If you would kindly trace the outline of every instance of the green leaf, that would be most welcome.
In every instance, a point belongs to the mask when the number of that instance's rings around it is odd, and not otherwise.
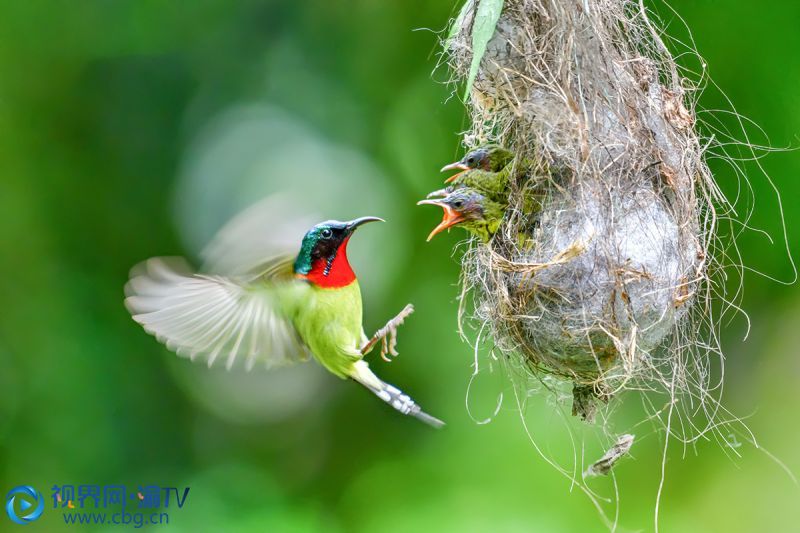
[[[450,43],[456,35],[463,24],[467,14],[474,5],[476,0],[466,0],[464,3],[457,16],[450,27],[445,43],[445,48],[450,48]]]
[[[480,63],[486,51],[487,46],[493,35],[503,7],[504,0],[479,0],[473,24],[472,33],[472,43],[473,55],[468,76],[464,99],[467,100],[471,91],[472,86],[477,74]]]

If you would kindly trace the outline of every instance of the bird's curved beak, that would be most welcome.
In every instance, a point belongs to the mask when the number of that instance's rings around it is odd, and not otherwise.
[[[384,222],[386,221],[378,217],[369,216],[365,216],[350,221],[346,223],[347,230],[351,233],[360,226],[367,223],[372,222]]]
[[[444,166],[440,170],[440,172],[444,172],[454,170],[467,170],[470,168],[466,164],[461,161],[457,161]]]
[[[451,227],[465,220],[465,217],[460,213],[454,210],[447,204],[440,200],[432,199],[418,201],[417,205],[437,205],[443,209],[443,219],[430,233],[426,240],[429,242],[434,236],[442,231]]]
[[[446,196],[449,192],[446,187],[432,192],[427,195],[426,197],[427,199],[436,198],[441,198]],[[417,204],[420,205],[420,203]]]
[[[451,176],[444,181],[445,184],[448,184],[454,181],[462,175],[470,168],[464,166],[464,170],[461,171]],[[462,167],[457,167],[460,168]]]

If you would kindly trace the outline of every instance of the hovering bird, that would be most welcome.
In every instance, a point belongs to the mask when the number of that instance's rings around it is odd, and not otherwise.
[[[478,169],[491,172],[499,172],[509,164],[514,158],[514,154],[510,151],[496,144],[489,144],[480,147],[467,153],[461,160],[449,164],[442,167],[441,172],[456,170],[466,171],[472,169]],[[446,184],[456,179],[459,173],[447,179]]]
[[[245,367],[250,370],[258,360],[271,366],[305,360],[312,356],[334,375],[355,380],[400,412],[414,417],[436,427],[442,426],[443,422],[427,414],[407,395],[378,378],[363,359],[380,340],[383,344],[381,356],[387,351],[395,355],[396,329],[414,309],[409,305],[369,340],[362,329],[362,300],[358,281],[347,259],[347,245],[355,230],[366,223],[383,220],[375,217],[362,217],[346,222],[331,220],[317,224],[306,232],[296,257],[288,256],[276,257],[264,263],[257,274],[234,276],[209,275],[192,273],[186,266],[167,259],[153,258],[134,268],[126,289],[126,305],[135,320],[170,349],[193,360],[202,353],[211,367],[219,357],[225,357],[227,369],[239,358],[245,358]]]
[[[435,205],[443,208],[443,219],[431,232],[427,238],[428,242],[437,234],[446,229],[456,226],[460,226],[479,238],[484,242],[488,242],[492,235],[498,230],[507,206],[487,198],[472,188],[466,187],[460,187],[448,192],[443,198],[429,198],[419,201],[417,205]]]

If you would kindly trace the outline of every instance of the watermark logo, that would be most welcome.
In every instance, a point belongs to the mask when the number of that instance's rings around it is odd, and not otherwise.
[[[27,485],[22,485],[14,488],[7,494],[6,505],[6,510],[8,515],[11,520],[18,524],[25,525],[36,520],[42,515],[44,507],[44,499],[42,495],[32,487]]]
[[[54,512],[60,514],[66,524],[121,525],[138,529],[147,526],[169,524],[171,511],[182,509],[186,502],[190,491],[190,487],[164,487],[157,485],[138,485],[132,489],[120,484],[105,485],[83,484],[54,484],[51,489],[52,508]],[[10,520],[17,524],[26,525],[42,517],[45,505],[45,497],[30,485],[19,485],[8,492],[6,502],[6,511]]]

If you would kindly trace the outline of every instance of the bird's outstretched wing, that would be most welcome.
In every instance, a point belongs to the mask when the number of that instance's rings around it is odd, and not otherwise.
[[[265,263],[274,263],[274,257],[295,256],[306,230],[323,218],[304,211],[302,202],[293,198],[287,193],[280,193],[267,196],[236,215],[223,226],[201,253],[203,264],[201,269],[203,273],[231,276],[248,275],[261,269]]]
[[[282,313],[281,290],[293,282],[287,272],[291,264],[290,260],[284,258],[270,263],[268,273],[256,279],[241,279],[212,275],[194,274],[183,259],[177,258],[153,258],[135,267],[125,288],[126,296],[125,304],[135,320],[170,349],[193,360],[202,355],[211,367],[218,359],[224,359],[226,368],[230,369],[236,360],[244,359],[246,369],[250,370],[258,362],[263,362],[268,367],[279,366],[308,359],[309,353],[293,325]]]

